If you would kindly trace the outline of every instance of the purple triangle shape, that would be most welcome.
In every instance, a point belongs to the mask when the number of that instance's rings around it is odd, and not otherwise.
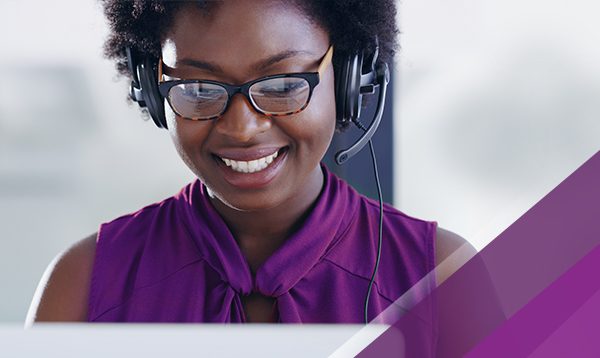
[[[600,341],[598,338],[600,335],[600,291],[598,291],[554,333],[539,347],[528,358],[565,357],[598,357],[600,350]]]
[[[596,293],[600,290],[600,244],[526,305],[466,355],[467,358],[524,357],[528,357],[549,337]],[[599,323],[593,322],[589,328],[598,331]],[[546,358],[561,357],[565,355],[558,355],[548,352]]]
[[[387,331],[362,351],[357,357],[398,357],[398,333],[403,335],[405,357],[435,357],[437,347],[437,357],[462,357],[481,342],[557,279],[600,244],[600,152],[598,152],[534,206],[446,281],[393,325],[394,329]],[[428,336],[436,337],[439,331],[438,345],[430,339],[423,339],[423,325],[413,317],[431,313],[432,307],[438,307],[439,302],[439,326],[429,328]],[[517,358],[530,349],[515,346],[513,352]],[[506,342],[517,337],[505,336]],[[508,335],[515,333],[509,330]]]

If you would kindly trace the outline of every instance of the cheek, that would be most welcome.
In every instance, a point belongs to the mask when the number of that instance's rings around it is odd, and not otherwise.
[[[166,120],[170,136],[175,147],[180,156],[189,167],[191,159],[188,153],[186,152],[184,143],[186,142],[186,138],[182,137],[182,133],[186,133],[182,129],[179,122],[176,118],[175,114],[169,108],[165,111],[166,116]]]
[[[169,109],[165,109],[165,115],[169,133],[173,143],[177,151],[185,162],[183,146],[182,143],[182,139],[180,136],[180,130],[178,122],[176,120],[174,113]]]
[[[206,138],[204,134],[208,123],[196,122],[183,119],[178,119],[172,111],[168,110],[166,112],[166,117],[169,133],[173,143],[178,153],[186,165],[199,177],[200,172],[199,167],[201,148]]]
[[[328,147],[335,131],[336,121],[336,112],[335,99],[332,73],[327,73],[329,76],[324,76],[323,81],[315,89],[309,105],[310,110],[306,128],[306,135],[313,136],[314,144],[319,147],[323,156]]]

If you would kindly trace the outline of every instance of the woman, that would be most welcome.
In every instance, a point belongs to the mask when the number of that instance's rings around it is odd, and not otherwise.
[[[347,54],[373,52],[378,45],[382,60],[391,61],[395,42],[394,4],[390,1],[339,2],[333,1],[239,1],[181,2],[103,1],[113,32],[106,46],[109,57],[116,58],[121,73],[128,74],[126,46],[136,55],[161,58],[157,69],[160,92],[168,98],[164,110],[166,126],[183,161],[200,178],[175,196],[101,226],[99,233],[79,242],[58,256],[44,275],[27,321],[249,322],[323,322],[358,323],[363,321],[363,304],[377,255],[379,205],[361,196],[320,165],[336,128],[343,129],[345,123],[336,123],[335,77]],[[382,258],[369,303],[368,320],[372,319],[465,243],[463,239],[430,223],[411,218],[386,205],[384,214]],[[278,95],[291,101],[299,99],[264,79],[270,75],[319,73],[319,80],[308,97],[291,113],[280,113]],[[475,250],[467,244],[463,254],[437,271],[438,284],[456,270]],[[259,83],[247,93],[223,93],[225,87],[238,86]],[[217,96],[225,96],[230,101],[215,110]],[[286,82],[286,91],[299,91],[297,82]],[[194,93],[179,80],[194,80]],[[270,91],[277,91],[263,102],[259,97]]]

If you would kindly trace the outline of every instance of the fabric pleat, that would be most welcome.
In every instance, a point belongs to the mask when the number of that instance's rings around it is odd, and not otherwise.
[[[253,293],[276,298],[272,319],[284,323],[362,323],[364,300],[376,259],[379,217],[379,204],[359,194],[323,166],[325,185],[320,197],[300,229],[260,266],[254,278],[246,261],[229,229],[211,204],[200,181],[195,181],[173,197],[102,225],[99,232],[89,303],[88,322],[203,322],[238,323],[246,321],[240,298]],[[434,244],[436,224],[412,218],[386,205],[384,217],[384,235],[380,267],[369,304],[369,317],[374,318],[435,268]],[[414,295],[422,298],[435,284],[435,276],[430,274],[433,283]],[[433,328],[436,315],[433,309],[431,315],[421,319]]]

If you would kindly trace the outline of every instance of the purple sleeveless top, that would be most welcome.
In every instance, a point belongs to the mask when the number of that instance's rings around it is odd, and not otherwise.
[[[376,260],[380,204],[359,194],[342,180],[327,171],[324,165],[325,187],[314,209],[301,228],[286,241],[257,271],[253,278],[248,265],[226,225],[207,199],[202,184],[197,180],[172,197],[102,225],[99,232],[89,300],[88,322],[246,322],[239,296],[253,292],[277,299],[274,309],[276,321],[286,323],[362,323],[366,293]],[[434,245],[436,224],[411,218],[386,204],[384,211],[383,242],[380,266],[369,302],[369,319],[373,318],[401,296],[435,267]],[[421,318],[428,330],[434,327],[437,318],[433,309],[431,315]],[[419,292],[418,297],[429,292]]]

